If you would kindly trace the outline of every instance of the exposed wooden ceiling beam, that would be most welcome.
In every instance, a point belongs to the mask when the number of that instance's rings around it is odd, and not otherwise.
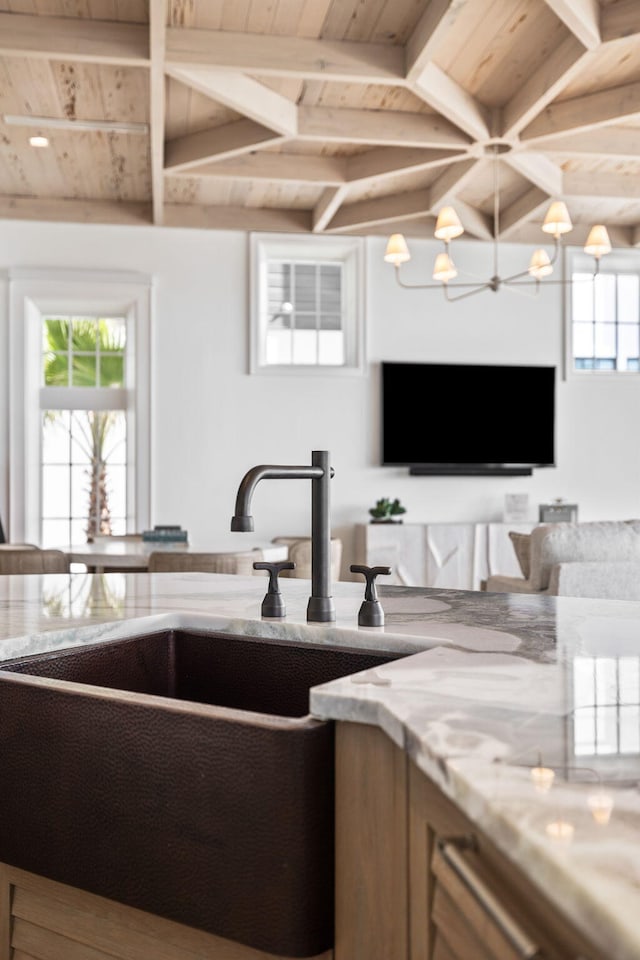
[[[594,129],[600,126],[640,117],[640,81],[627,84],[548,105],[544,112],[522,131],[520,140],[528,142],[539,139]]]
[[[488,216],[481,211],[456,197],[455,200],[455,209],[468,236],[484,240],[493,240],[493,218]]]
[[[167,0],[150,0],[149,11],[150,61],[151,59],[149,88],[150,102],[150,154],[152,214],[154,224],[162,224],[164,207],[164,136],[165,102],[164,60]]]
[[[149,64],[149,38],[147,26],[142,25],[75,17],[56,17],[28,15],[9,13],[0,13],[0,56],[33,57],[54,60],[73,60],[79,62],[92,62],[131,66],[144,66]]]
[[[390,147],[381,147],[347,158],[346,164],[348,181],[360,181],[396,176],[400,173],[409,173],[443,166],[467,158],[467,152],[455,152],[443,150],[413,149]]]
[[[97,132],[127,135],[139,135],[146,136],[149,132],[149,124],[145,122],[122,121],[66,118],[25,114],[21,115],[9,114],[0,115],[0,120],[10,126],[19,126],[51,130],[60,130],[78,132]]]
[[[640,155],[640,128],[609,126],[596,128],[587,132],[571,134],[564,137],[559,136],[550,140],[536,140],[536,146],[539,150],[543,150],[548,154],[556,153],[569,156],[602,158],[606,157],[612,160],[637,160]]]
[[[347,229],[363,228],[375,224],[390,223],[400,219],[424,218],[429,208],[429,190],[418,190],[356,202],[342,206],[331,222],[328,232],[340,232]]]
[[[265,151],[258,151],[254,153],[239,155],[232,159],[215,161],[199,165],[197,169],[197,177],[247,179],[279,182],[332,184],[338,185],[347,181],[347,159],[339,157],[306,156],[302,157],[298,154],[272,153]],[[171,170],[171,174],[193,176],[193,170]]]
[[[169,203],[165,205],[165,226],[208,229],[231,229],[249,231],[278,231],[307,233],[311,232],[311,217],[309,211],[272,208],[253,208],[234,206],[209,206]]]
[[[405,46],[406,70],[407,81],[413,82],[423,71],[441,45],[445,36],[455,27],[456,21],[466,5],[468,0],[430,0],[418,23],[414,29]]]
[[[616,0],[616,2],[602,8],[600,18],[601,37],[603,42],[612,42],[640,35],[640,6],[636,0]]]
[[[435,221],[429,214],[419,217],[394,221],[392,227],[393,232],[402,232],[409,241],[413,238],[432,239]],[[390,232],[389,224],[384,223],[372,224],[367,228],[367,235],[388,237]],[[357,236],[363,232],[358,228],[346,229],[336,231],[345,236],[352,235]]]
[[[377,84],[404,84],[404,48],[395,45],[327,40],[197,29],[168,27],[166,59],[169,68],[199,65],[247,72],[252,75],[265,75],[364,83]]]
[[[437,208],[448,199],[452,199],[477,172],[479,164],[484,164],[485,160],[469,159],[453,166],[445,170],[430,187],[430,201],[428,207],[432,212],[437,213]]]
[[[531,182],[549,195],[560,196],[563,192],[563,172],[561,168],[544,154],[531,151],[514,152],[504,155],[504,161],[513,169],[519,172]]]
[[[500,213],[499,224],[499,237],[508,237],[512,233],[520,228],[523,224],[539,214],[543,208],[549,207],[550,197],[546,192],[536,187],[532,187]],[[546,239],[541,235],[541,244]]]
[[[545,59],[544,63],[528,77],[526,81],[504,106],[502,117],[502,136],[512,137],[520,133],[561,91],[583,67],[588,52],[581,42],[574,37],[568,37],[561,41]]]
[[[171,173],[196,167],[216,157],[229,157],[244,153],[267,143],[277,143],[283,139],[271,130],[246,118],[215,128],[187,135],[165,142],[165,171]]]
[[[251,119],[284,135],[293,137],[297,130],[297,106],[290,100],[251,78],[235,71],[198,67],[168,67],[167,72],[170,76]]]
[[[460,131],[445,119],[438,116],[380,110],[339,109],[323,107],[308,107],[300,106],[298,120],[298,139],[385,145],[392,146],[429,148],[464,147],[469,141]]]
[[[412,88],[415,93],[436,110],[448,118],[468,135],[476,139],[484,139],[490,137],[490,122],[489,111],[462,87],[434,63],[429,63],[413,81]]]
[[[637,176],[605,173],[600,170],[597,174],[580,172],[565,172],[564,177],[564,190],[565,196],[580,196],[619,199],[640,199],[640,180]]]
[[[601,42],[600,33],[600,7],[599,0],[544,0],[556,16],[562,20],[568,28],[581,42],[587,48],[591,50],[597,48]]]
[[[68,199],[12,197],[0,195],[0,219],[43,220],[41,221],[112,224],[151,224],[150,203],[140,202]]]
[[[338,210],[347,194],[348,189],[346,185],[342,185],[337,187],[329,187],[324,190],[322,195],[312,212],[312,231],[316,233],[323,231],[327,227]]]

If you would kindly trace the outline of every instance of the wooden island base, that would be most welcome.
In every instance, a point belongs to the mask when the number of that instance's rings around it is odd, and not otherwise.
[[[276,960],[285,959],[127,906],[4,864],[0,864],[0,960]],[[312,960],[331,960],[334,952],[328,951]]]
[[[585,938],[562,913],[561,904],[551,904],[523,872],[507,859],[382,730],[368,725],[341,721],[336,723],[336,915],[335,960],[522,960],[526,957],[547,960],[609,960]]]
[[[533,956],[551,960],[606,960],[605,955],[586,940],[562,914],[561,905],[552,904],[409,759],[378,727],[341,721],[336,723],[336,919],[335,948],[308,960],[517,960]],[[266,960],[287,960],[0,863],[0,960]]]

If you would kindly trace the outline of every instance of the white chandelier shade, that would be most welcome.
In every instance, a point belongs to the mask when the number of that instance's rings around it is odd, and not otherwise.
[[[443,288],[447,300],[457,300],[488,289],[496,292],[503,286],[519,287],[534,286],[537,294],[541,283],[552,274],[558,257],[562,238],[574,228],[566,204],[560,200],[552,200],[543,221],[542,230],[555,243],[552,257],[542,248],[534,250],[527,269],[506,277],[499,276],[498,261],[499,214],[498,169],[498,148],[494,152],[494,275],[484,280],[475,280],[471,282],[453,282],[458,275],[450,251],[451,242],[464,233],[464,228],[453,205],[443,206],[438,212],[434,233],[435,238],[444,241],[444,251],[436,256],[432,275],[433,283],[406,283],[400,276],[400,268],[412,258],[404,236],[400,233],[391,234],[384,255],[384,260],[394,266],[396,279],[400,286],[413,289]],[[611,252],[612,247],[606,226],[598,224],[591,227],[584,249],[586,253],[594,258],[593,276],[597,276],[601,257]],[[464,292],[453,297],[448,290],[465,288]],[[555,283],[568,283],[566,279],[557,279],[546,282]]]

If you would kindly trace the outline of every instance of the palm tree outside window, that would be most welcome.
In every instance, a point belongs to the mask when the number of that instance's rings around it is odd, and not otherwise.
[[[126,346],[126,323],[123,317],[82,317],[49,315],[42,318],[43,342],[43,383],[46,402],[42,410],[41,496],[42,545],[76,542],[101,534],[123,533],[126,529],[127,501],[126,455],[127,423],[125,380]]]

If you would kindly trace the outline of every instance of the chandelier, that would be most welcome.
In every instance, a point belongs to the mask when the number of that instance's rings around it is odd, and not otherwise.
[[[497,291],[504,286],[515,288],[535,287],[535,293],[539,291],[540,281],[551,275],[558,259],[562,236],[574,229],[565,202],[556,200],[551,203],[542,225],[542,231],[553,239],[554,249],[551,259],[543,248],[536,249],[532,255],[527,269],[506,277],[499,276],[499,245],[498,241],[500,222],[498,170],[500,145],[493,144],[493,275],[486,280],[476,280],[472,282],[453,282],[458,275],[450,251],[451,241],[464,234],[464,228],[453,206],[445,206],[439,211],[434,232],[435,238],[444,241],[444,251],[436,256],[432,277],[435,283],[405,283],[400,275],[400,266],[412,259],[404,236],[400,233],[390,235],[383,260],[395,266],[395,274],[398,284],[407,289],[442,289],[448,302],[459,300],[487,290]],[[585,253],[594,257],[593,278],[598,274],[600,258],[611,252],[611,243],[605,225],[595,225],[590,230],[584,249]],[[564,283],[569,281],[558,279],[546,283]],[[452,296],[450,289],[465,291]]]

